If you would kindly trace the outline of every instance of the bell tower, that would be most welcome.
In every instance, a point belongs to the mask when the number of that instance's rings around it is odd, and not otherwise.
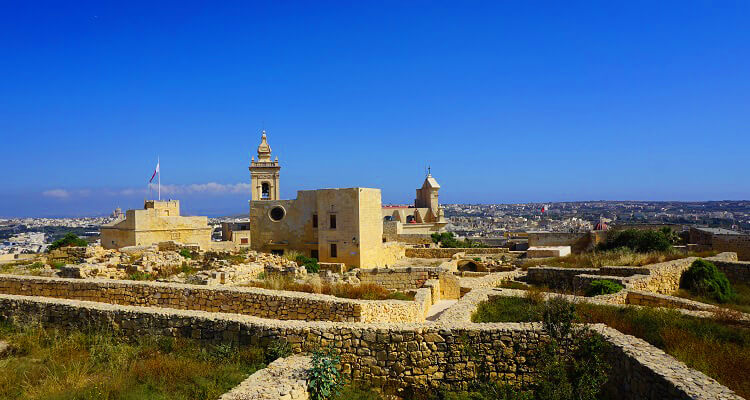
[[[267,141],[266,131],[263,130],[260,144],[257,149],[257,162],[253,156],[249,167],[251,177],[251,201],[276,200],[280,200],[279,183],[280,167],[277,156],[272,162],[271,157],[271,149]]]

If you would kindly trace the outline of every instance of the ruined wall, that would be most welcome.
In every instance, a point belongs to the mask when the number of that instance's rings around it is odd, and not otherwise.
[[[562,246],[570,246],[573,253],[578,254],[592,249],[596,243],[596,236],[591,232],[578,232],[574,233],[560,232],[528,232],[528,239],[529,247]]]
[[[491,255],[508,253],[508,248],[406,248],[405,255],[406,257],[415,258],[449,258],[458,253]]]
[[[120,334],[133,337],[149,334],[194,338],[209,343],[229,343],[266,345],[273,340],[283,339],[290,342],[295,352],[305,351],[321,346],[331,346],[340,352],[342,371],[356,382],[393,390],[408,387],[428,389],[436,387],[464,388],[478,377],[478,370],[484,370],[493,379],[521,386],[533,381],[538,352],[545,338],[540,324],[434,324],[372,325],[353,323],[286,321],[271,321],[236,315],[122,306],[67,300],[0,295],[0,319],[15,318],[64,327],[116,327]],[[614,346],[608,357],[613,368],[607,390],[622,399],[707,399],[711,398],[740,399],[728,389],[702,374],[693,370],[645,342],[603,326],[594,326],[595,330]],[[466,348],[481,349],[481,354],[467,352]]]
[[[344,299],[331,296],[287,291],[278,291],[256,288],[221,288],[171,283],[106,280],[88,280],[10,275],[0,275],[0,293],[31,296],[42,296],[100,302],[115,304],[233,313],[284,320],[306,320],[366,322],[408,322],[423,321],[423,305],[413,301],[399,301],[395,300],[377,301]]]
[[[713,235],[712,242],[712,248],[717,251],[724,252],[736,252],[740,261],[750,261],[750,235]]]
[[[747,284],[750,283],[750,262],[744,261],[726,261],[714,260],[713,262],[719,270],[723,272],[732,283],[743,283]]]

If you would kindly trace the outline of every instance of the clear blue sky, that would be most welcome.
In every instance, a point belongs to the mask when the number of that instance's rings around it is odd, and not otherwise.
[[[282,164],[282,197],[293,198],[297,189],[362,186],[382,188],[384,202],[410,203],[429,163],[441,186],[441,202],[514,202],[612,199],[694,200],[750,198],[750,27],[750,1],[445,2],[249,2],[63,2],[26,2],[0,5],[0,128],[4,169],[0,216],[95,215],[114,209],[140,207],[158,154],[161,158],[164,185],[175,185],[170,196],[180,198],[186,211],[213,215],[247,211],[247,166],[265,125],[271,146]]]

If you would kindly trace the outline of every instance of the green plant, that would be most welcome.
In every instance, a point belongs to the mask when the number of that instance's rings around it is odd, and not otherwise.
[[[475,261],[479,261],[477,262],[481,261],[481,258],[479,257],[475,257],[471,260]]]
[[[128,279],[131,280],[141,281],[148,280],[154,280],[155,276],[150,273],[146,273],[138,271],[136,271],[128,276]]]
[[[316,258],[312,258],[302,255],[298,255],[295,259],[298,265],[301,265],[305,267],[308,273],[318,273],[320,267]]]
[[[191,251],[185,248],[181,248],[183,249],[180,249],[179,254],[184,258],[191,259],[192,257]]]
[[[726,303],[734,299],[736,296],[728,280],[724,274],[718,270],[716,266],[712,263],[702,259],[700,259],[693,262],[688,270],[683,273],[680,279],[680,287],[702,296],[710,297],[721,303]]]
[[[311,363],[312,367],[308,374],[308,390],[311,400],[327,400],[336,396],[345,382],[338,367],[340,362],[340,358],[333,348],[326,348],[324,349],[317,349],[312,352]]]
[[[444,232],[442,233],[435,233],[431,234],[431,238],[433,242],[440,245],[440,247],[447,248],[481,248],[486,246],[479,242],[468,240],[457,240],[452,232]]]
[[[73,233],[67,233],[64,237],[60,239],[55,241],[48,247],[48,252],[62,247],[68,247],[72,246],[79,247],[84,247],[88,245],[88,242],[84,239],[79,238],[78,236]]]
[[[265,359],[267,363],[273,362],[276,359],[289,357],[292,353],[292,349],[290,343],[283,339],[279,339],[271,342],[269,346],[266,348],[265,355]]]
[[[39,269],[44,267],[44,265],[42,262],[38,262],[38,261],[28,265],[29,266],[26,268],[33,269]]]
[[[671,234],[663,231],[632,229],[625,229],[608,233],[606,241],[598,245],[598,250],[609,250],[617,248],[626,247],[637,252],[644,253],[654,251],[665,251],[671,248],[673,237]]]
[[[586,291],[585,296],[591,297],[601,295],[612,294],[617,293],[624,288],[620,283],[605,279],[600,280],[595,280],[590,283]]]
[[[56,269],[59,269],[65,266],[66,265],[65,262],[58,261],[54,261],[51,266]]]

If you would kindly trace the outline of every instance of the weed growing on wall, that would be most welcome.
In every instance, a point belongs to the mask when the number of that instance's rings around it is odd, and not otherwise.
[[[331,399],[338,395],[344,384],[344,380],[339,369],[340,358],[334,349],[329,347],[324,349],[317,349],[312,352],[311,363],[312,367],[308,375],[308,390],[311,400],[326,400]]]
[[[617,293],[624,288],[621,284],[610,280],[602,279],[604,280],[595,280],[590,283],[586,291],[585,296],[591,297],[601,295],[612,294]]]

